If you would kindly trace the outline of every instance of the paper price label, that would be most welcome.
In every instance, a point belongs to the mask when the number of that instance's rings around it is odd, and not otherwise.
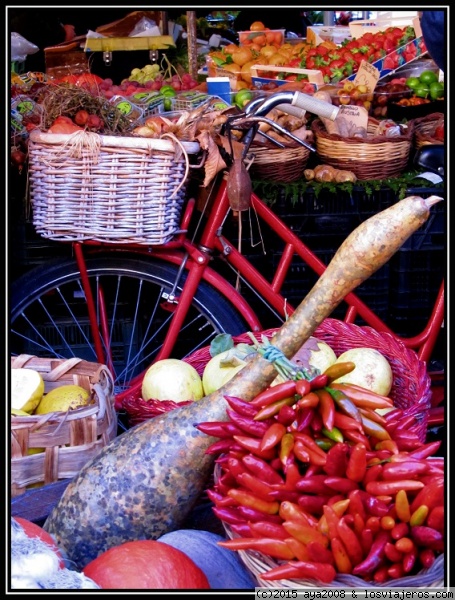
[[[362,61],[359,68],[354,80],[354,85],[364,85],[368,87],[369,92],[373,92],[379,79],[380,75],[380,71],[370,63],[366,61]]]
[[[366,132],[368,123],[368,111],[363,107],[355,105],[342,105],[336,119],[339,126],[343,127],[346,133],[346,137],[351,137],[364,128]]]

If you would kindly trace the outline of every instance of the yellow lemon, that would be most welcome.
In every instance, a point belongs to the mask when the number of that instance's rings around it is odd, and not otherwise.
[[[28,414],[32,413],[38,405],[42,398],[44,391],[44,382],[40,373],[36,370],[24,368],[11,369],[11,408],[15,410],[21,410]]]
[[[53,389],[49,393],[45,394],[35,410],[35,414],[43,414],[51,412],[65,412],[69,409],[74,409],[89,404],[90,400],[90,393],[84,388],[80,386],[71,384],[67,384]]]

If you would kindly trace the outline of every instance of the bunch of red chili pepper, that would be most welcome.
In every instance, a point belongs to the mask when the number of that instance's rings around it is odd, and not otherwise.
[[[302,579],[330,583],[338,573],[351,574],[375,583],[382,583],[429,568],[444,549],[444,458],[434,456],[442,442],[422,443],[411,430],[417,415],[405,416],[401,409],[394,407],[391,399],[354,385],[333,383],[341,374],[354,368],[350,362],[330,366],[325,373],[310,380],[288,380],[267,389],[250,402],[226,396],[228,421],[198,423],[196,427],[205,434],[219,438],[207,451],[217,456],[218,476],[213,487],[207,491],[215,513],[237,537],[219,543],[232,550],[253,550],[278,560],[277,566],[261,574],[263,580]],[[384,416],[376,412],[376,408],[391,408]]]

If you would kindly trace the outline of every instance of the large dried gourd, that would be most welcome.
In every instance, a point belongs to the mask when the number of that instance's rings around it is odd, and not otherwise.
[[[278,373],[272,364],[258,355],[219,390],[199,401],[146,421],[115,438],[87,463],[70,483],[44,525],[44,529],[53,534],[73,565],[80,569],[105,550],[129,540],[154,539],[181,526],[202,493],[213,471],[213,456],[205,452],[216,439],[200,432],[193,426],[197,422],[227,420],[225,395],[237,396],[249,401],[269,386]],[[345,296],[386,263],[407,239],[428,219],[430,206],[442,199],[433,195],[426,199],[410,196],[366,220],[349,235],[340,247],[325,272],[285,323],[274,335],[271,342],[290,359],[321,323],[335,309]]]

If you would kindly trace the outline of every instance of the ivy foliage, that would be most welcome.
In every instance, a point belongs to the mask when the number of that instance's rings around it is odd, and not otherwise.
[[[409,171],[397,177],[393,177],[379,180],[365,180],[354,183],[350,182],[339,183],[307,181],[303,179],[291,183],[279,182],[264,179],[258,180],[252,179],[253,191],[271,206],[276,202],[276,198],[280,196],[294,206],[302,196],[309,192],[313,193],[316,198],[323,192],[337,194],[344,192],[350,195],[361,192],[369,198],[379,191],[390,190],[399,201],[409,195],[409,189],[443,188],[443,183],[435,184],[419,176],[420,172],[416,171]]]

